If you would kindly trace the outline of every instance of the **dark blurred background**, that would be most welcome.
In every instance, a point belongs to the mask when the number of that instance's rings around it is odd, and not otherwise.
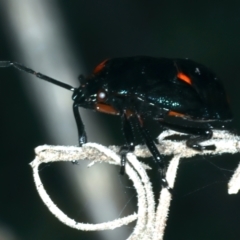
[[[107,58],[140,55],[146,55],[158,57],[176,57],[193,59],[206,65],[212,69],[221,77],[230,98],[236,130],[240,128],[239,94],[240,84],[239,78],[240,32],[240,1],[208,1],[114,0],[92,1],[83,0],[61,1],[25,0],[17,1],[0,1],[0,60],[15,60],[45,74],[77,87],[77,76],[81,73],[88,75],[98,63]],[[63,145],[77,145],[77,134],[71,107],[71,93],[65,90],[33,78],[14,69],[0,69],[1,134],[0,169],[0,240],[7,240],[98,239],[126,239],[135,224],[114,231],[98,232],[84,232],[68,228],[56,219],[43,204],[36,191],[33,181],[31,168],[28,164],[34,159],[34,147],[42,144]],[[172,202],[166,232],[164,239],[205,240],[233,240],[240,239],[240,195],[227,195],[227,182],[240,159],[239,155],[228,155],[219,157],[199,157],[192,159],[183,160],[178,173],[174,198]],[[126,178],[118,176],[118,169],[103,165],[88,169],[82,165],[75,166],[68,163],[42,165],[40,172],[49,194],[66,213],[81,222],[91,222],[96,223],[124,216],[136,210],[135,192]],[[106,144],[123,144],[119,118],[82,110],[90,141]],[[156,186],[157,196],[159,178],[152,176]]]

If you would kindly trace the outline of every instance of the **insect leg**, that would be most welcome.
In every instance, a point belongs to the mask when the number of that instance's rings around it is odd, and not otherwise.
[[[153,157],[153,158],[158,165],[159,166],[159,170],[161,175],[162,187],[166,188],[170,191],[172,190],[168,185],[167,181],[165,177],[166,171],[166,167],[165,163],[163,159],[164,158],[159,152],[147,128],[144,126],[143,121],[139,115],[138,116],[138,120],[136,126],[143,138],[147,146]]]
[[[215,145],[211,145],[203,146],[198,143],[200,143],[205,141],[211,139],[213,134],[211,129],[198,129],[197,133],[199,134],[196,136],[191,137],[187,140],[186,145],[191,148],[199,151],[206,150],[215,150],[216,148],[216,146]]]
[[[209,150],[214,150],[216,149],[215,145],[211,145],[203,146],[199,144],[201,143],[212,138],[213,133],[211,129],[207,128],[207,126],[201,127],[191,126],[189,123],[189,126],[182,126],[171,124],[164,122],[162,122],[161,125],[162,125],[176,131],[184,133],[189,134],[191,135],[189,139],[185,142],[188,147],[198,151]]]
[[[82,121],[79,111],[78,106],[75,102],[73,105],[73,111],[75,119],[77,126],[78,132],[78,136],[79,146],[81,146],[87,142],[87,138],[83,122]]]
[[[125,171],[126,158],[126,154],[134,151],[135,144],[135,140],[133,132],[133,126],[131,120],[132,117],[130,115],[129,119],[124,112],[121,117],[122,125],[122,129],[125,140],[125,145],[121,147],[119,153],[121,157],[121,163],[120,174],[123,175]]]

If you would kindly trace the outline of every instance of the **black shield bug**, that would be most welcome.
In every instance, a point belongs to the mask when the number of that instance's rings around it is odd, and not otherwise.
[[[162,182],[163,186],[168,187],[164,175],[165,164],[162,157],[158,150],[145,125],[145,117],[149,117],[155,121],[159,122],[163,127],[190,134],[191,136],[186,142],[187,146],[199,151],[204,150],[215,150],[215,145],[202,146],[200,143],[212,137],[212,129],[224,129],[232,120],[232,116],[227,99],[225,91],[217,76],[210,70],[203,65],[187,59],[174,59],[145,57],[141,56],[139,57],[115,58],[105,60],[96,67],[91,75],[85,78],[81,75],[79,78],[80,83],[80,87],[76,88],[64,83],[58,81],[35,71],[15,62],[5,61],[0,61],[0,67],[13,67],[17,69],[34,75],[39,78],[67,89],[73,92],[73,111],[77,126],[80,146],[87,142],[87,136],[78,109],[80,107],[110,114],[118,115],[121,117],[123,134],[125,139],[125,145],[121,147],[120,153],[121,157],[121,173],[123,173],[126,160],[126,153],[134,150],[135,144],[133,132],[134,126],[142,136],[146,144],[154,159],[158,164],[162,175]]]

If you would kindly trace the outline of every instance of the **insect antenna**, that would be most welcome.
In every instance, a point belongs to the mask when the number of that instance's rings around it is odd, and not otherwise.
[[[59,86],[68,90],[73,91],[76,89],[70,85],[67,84],[59,81],[47,76],[42,74],[24,66],[23,65],[16,62],[6,61],[0,61],[0,67],[5,68],[9,67],[13,67],[21,71],[22,71],[35,75],[36,77],[41,79]]]

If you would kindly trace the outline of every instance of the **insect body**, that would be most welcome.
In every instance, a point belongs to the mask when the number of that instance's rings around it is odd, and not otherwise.
[[[86,78],[81,75],[79,78],[80,86],[76,88],[34,71],[20,64],[14,62],[4,61],[0,62],[0,67],[8,67],[12,66],[18,69],[35,75],[39,78],[50,82],[67,89],[73,91],[73,110],[78,130],[79,140],[79,145],[86,143],[87,139],[83,123],[77,107],[81,107],[109,114],[119,115],[121,117],[123,133],[125,138],[125,145],[120,149],[121,161],[121,171],[123,174],[127,153],[134,150],[135,142],[132,130],[134,126],[141,134],[154,159],[158,164],[162,174],[163,185],[167,186],[164,176],[165,165],[162,157],[158,150],[145,125],[145,117],[149,117],[158,122],[165,128],[172,129],[192,135],[186,142],[187,146],[199,151],[204,149],[211,150],[215,149],[215,145],[201,146],[200,143],[212,137],[212,129],[223,129],[231,122],[232,116],[224,89],[217,76],[211,71],[203,65],[187,59],[175,59],[144,57],[115,58],[103,61],[96,67],[91,75]]]

